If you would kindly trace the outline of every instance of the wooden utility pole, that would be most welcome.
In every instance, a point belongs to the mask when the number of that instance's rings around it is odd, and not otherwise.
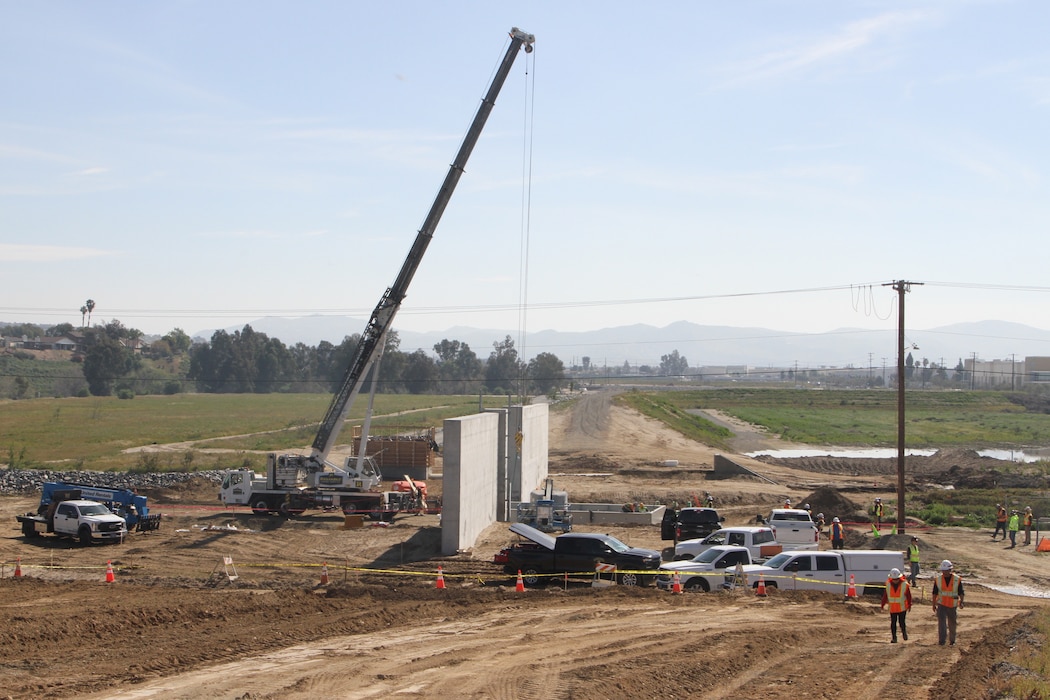
[[[897,490],[897,532],[902,535],[905,531],[905,387],[905,360],[904,356],[905,344],[905,295],[910,289],[912,285],[922,285],[922,283],[898,280],[884,286],[892,286],[899,296],[898,321],[898,403],[897,407],[898,421]]]

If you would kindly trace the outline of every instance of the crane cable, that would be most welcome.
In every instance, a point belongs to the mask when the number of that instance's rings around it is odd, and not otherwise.
[[[528,299],[529,251],[531,222],[531,190],[534,137],[535,71],[536,51],[526,54],[525,89],[525,99],[523,107],[522,196],[520,246],[518,319],[519,395],[523,402],[526,392],[526,366],[522,360],[525,356],[526,344]]]

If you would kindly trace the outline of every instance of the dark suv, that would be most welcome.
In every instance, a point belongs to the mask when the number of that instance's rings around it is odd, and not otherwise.
[[[681,541],[704,537],[721,528],[725,518],[719,516],[716,510],[712,508],[688,507],[676,511],[670,508],[665,511],[661,526],[661,539],[668,540]]]

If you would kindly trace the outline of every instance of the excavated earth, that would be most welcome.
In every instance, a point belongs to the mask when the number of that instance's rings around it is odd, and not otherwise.
[[[288,520],[220,508],[213,483],[198,478],[149,491],[152,507],[165,515],[159,532],[133,534],[125,544],[85,547],[50,537],[23,539],[13,516],[36,507],[32,494],[0,497],[0,517],[11,525],[0,538],[0,698],[348,698],[409,697],[526,698],[987,698],[998,697],[1008,678],[1026,672],[1004,660],[1010,649],[1036,649],[1046,642],[1031,617],[1050,593],[1050,561],[1031,546],[1010,550],[984,533],[961,528],[915,528],[924,556],[906,643],[890,644],[887,616],[874,599],[772,589],[764,599],[743,590],[675,595],[650,588],[592,587],[589,581],[554,581],[544,588],[515,591],[515,581],[490,562],[512,538],[504,523],[490,526],[470,551],[442,558],[439,515],[401,516],[389,525],[345,529],[342,515],[312,514]],[[711,478],[714,453],[595,393],[550,416],[551,474],[573,501],[685,503],[710,491],[729,524],[744,524],[789,498],[852,522],[848,547],[904,548],[906,534],[873,539],[862,515],[873,497],[893,498],[896,460],[752,459],[742,453],[780,445],[775,437],[736,423],[732,457],[756,475],[719,481]],[[929,596],[931,570],[942,558],[952,558],[967,583],[967,606],[959,613],[959,644],[939,647]],[[970,451],[909,459],[909,489],[978,484],[1000,470]],[[658,526],[602,528],[635,546],[665,549]]]

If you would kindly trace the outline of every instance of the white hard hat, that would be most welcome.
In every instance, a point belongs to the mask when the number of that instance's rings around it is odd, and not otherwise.
[[[840,520],[838,517],[834,517],[832,521],[837,523],[841,521]]]
[[[889,579],[895,579],[900,578],[901,574],[900,570],[896,568],[892,568],[889,573]]]
[[[949,560],[943,560],[940,565],[939,569],[942,571],[948,571],[953,569],[953,563]]]

